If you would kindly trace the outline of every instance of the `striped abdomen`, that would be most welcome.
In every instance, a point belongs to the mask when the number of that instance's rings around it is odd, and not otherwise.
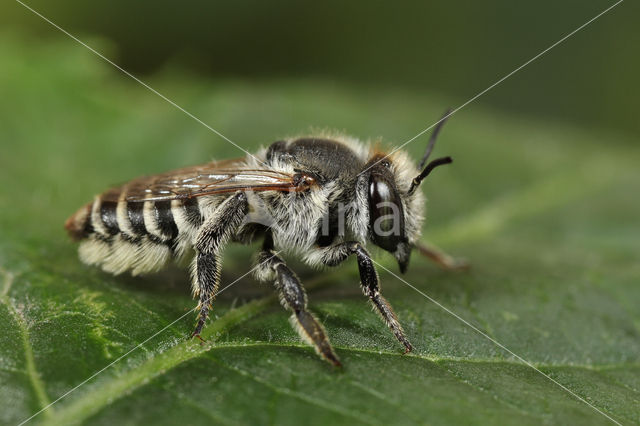
[[[83,207],[67,220],[65,227],[73,239],[81,241],[79,252],[81,258],[85,263],[99,265],[106,271],[117,274],[129,270],[135,275],[158,270],[173,257],[180,257],[191,247],[193,237],[204,221],[197,198],[178,200],[146,201],[126,201],[126,186],[121,189],[114,189],[96,197],[94,201]]]

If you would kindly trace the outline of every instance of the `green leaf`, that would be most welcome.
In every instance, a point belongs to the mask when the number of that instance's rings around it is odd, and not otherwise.
[[[66,217],[104,188],[140,175],[244,154],[213,133],[69,40],[43,44],[5,33],[0,42],[3,71],[0,75],[0,174],[3,183],[0,211],[0,423],[19,423],[63,396],[61,400],[32,419],[32,423],[157,424],[327,424],[332,422],[355,424],[473,424],[608,423],[608,419],[382,269],[383,290],[404,325],[416,350],[407,356],[361,295],[354,261],[328,271],[312,271],[288,257],[309,289],[310,308],[323,322],[346,368],[335,370],[299,340],[269,287],[256,284],[247,276],[222,293],[214,305],[215,317],[205,330],[205,345],[188,338],[195,319],[187,272],[177,269],[144,278],[114,277],[81,264],[62,227]],[[451,119],[441,136],[437,153],[453,155],[456,163],[433,174],[423,186],[430,199],[424,238],[473,263],[469,273],[447,273],[415,255],[404,279],[609,416],[623,423],[640,423],[640,228],[636,225],[640,211],[637,139],[486,110],[479,99]],[[169,67],[159,74],[143,78],[156,89],[249,151],[285,136],[309,132],[311,128],[343,129],[353,135],[391,145],[401,143],[434,122],[445,108],[465,101],[403,92],[344,87],[324,81],[281,81],[267,82],[211,81]],[[225,257],[223,285],[232,283],[250,269],[254,247],[228,247]],[[424,136],[406,147],[418,159],[426,142]],[[390,256],[378,252],[376,259],[392,271],[398,270]]]

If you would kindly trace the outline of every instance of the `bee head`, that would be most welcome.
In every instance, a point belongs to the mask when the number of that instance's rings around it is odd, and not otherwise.
[[[405,223],[405,215],[400,192],[396,184],[390,161],[384,159],[372,168],[369,176],[368,189],[369,225],[369,235],[372,242],[381,248],[393,254],[399,262],[400,269],[403,273],[407,268],[411,252]]]
[[[379,155],[371,160],[368,188],[369,232],[369,237],[374,244],[393,254],[399,263],[400,271],[404,273],[407,268],[413,244],[419,236],[424,208],[424,200],[420,191],[416,191],[420,184],[430,173],[435,167],[453,162],[450,157],[439,158],[426,163],[434,147],[437,136],[446,119],[452,114],[449,109],[437,124],[428,143],[426,151],[416,169],[405,154],[400,151],[387,155]]]

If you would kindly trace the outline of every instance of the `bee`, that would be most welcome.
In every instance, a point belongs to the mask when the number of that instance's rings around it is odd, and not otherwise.
[[[73,239],[80,242],[79,257],[86,264],[99,266],[105,271],[115,274],[126,272],[137,275],[158,271],[172,260],[191,260],[192,287],[199,314],[191,337],[199,337],[211,310],[214,297],[219,287],[223,249],[229,241],[247,244],[257,240],[263,241],[253,273],[259,282],[272,282],[284,307],[292,312],[291,323],[305,341],[312,345],[320,356],[337,367],[341,365],[323,327],[307,307],[307,297],[300,279],[287,265],[280,253],[296,255],[311,266],[336,266],[354,255],[357,260],[362,290],[407,353],[413,348],[389,302],[382,296],[378,275],[366,246],[368,242],[392,254],[398,262],[401,273],[406,271],[413,248],[447,268],[457,268],[465,265],[434,248],[419,242],[424,212],[424,198],[418,188],[423,179],[437,166],[452,162],[450,156],[427,162],[446,115],[434,130],[424,155],[417,167],[403,150],[387,153],[353,138],[338,135],[298,138],[278,141],[245,158],[215,162],[136,179],[98,195],[66,221],[65,228]]]

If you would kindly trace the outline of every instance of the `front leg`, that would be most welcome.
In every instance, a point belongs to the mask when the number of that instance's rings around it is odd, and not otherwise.
[[[393,310],[387,300],[382,296],[377,273],[370,256],[360,243],[353,241],[351,242],[346,242],[322,249],[320,260],[323,264],[330,266],[336,266],[345,260],[351,255],[356,254],[360,276],[361,284],[364,294],[368,296],[374,306],[397,339],[405,348],[405,353],[412,351],[412,346],[406,337],[402,327],[399,322]]]
[[[470,268],[469,263],[463,259],[455,258],[430,244],[420,242],[416,242],[414,246],[420,254],[432,260],[444,269],[449,270],[465,270]]]
[[[338,368],[341,364],[331,345],[324,329],[314,316],[307,309],[307,298],[302,284],[297,276],[273,250],[273,244],[271,235],[267,234],[263,248],[258,257],[258,266],[255,273],[256,277],[259,281],[273,281],[280,298],[281,304],[292,311],[291,323],[298,332],[302,339],[314,346],[318,354]]]
[[[248,211],[247,197],[245,193],[239,192],[221,203],[214,212],[205,222],[200,229],[195,240],[196,257],[194,261],[193,272],[193,286],[194,294],[199,296],[199,303],[197,308],[199,312],[198,323],[192,335],[201,339],[200,334],[207,318],[218,288],[221,268],[221,258],[220,254],[224,245],[238,228]]]

